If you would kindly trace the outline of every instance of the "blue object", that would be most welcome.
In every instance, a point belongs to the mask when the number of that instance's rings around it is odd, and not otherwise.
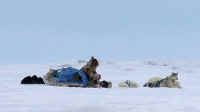
[[[66,68],[62,68],[57,71],[58,77],[58,82],[62,83],[71,84],[81,84],[85,87],[87,86],[88,82],[88,81],[87,77],[85,73],[77,69],[70,67]],[[76,79],[77,79],[77,76],[79,80],[76,80],[74,80],[75,76],[76,77]]]

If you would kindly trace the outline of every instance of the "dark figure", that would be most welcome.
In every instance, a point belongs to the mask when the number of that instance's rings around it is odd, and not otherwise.
[[[105,81],[102,81],[100,82],[100,86],[103,88],[111,88],[112,87],[112,83],[104,80]]]
[[[30,77],[32,76],[28,76],[24,78],[21,82],[21,84],[45,84],[42,78],[41,77],[37,77],[35,74],[34,76]]]
[[[87,64],[80,69],[82,71],[86,73],[88,80],[88,87],[98,87],[99,82],[101,78],[101,75],[96,72],[96,70],[99,65],[99,63],[97,59],[93,57],[91,57],[91,58]]]

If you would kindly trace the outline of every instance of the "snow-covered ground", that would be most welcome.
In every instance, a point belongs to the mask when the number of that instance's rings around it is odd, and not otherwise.
[[[113,81],[113,88],[111,89],[78,88],[56,87],[36,85],[20,85],[21,79],[28,75],[37,74],[35,75],[43,76],[47,72],[49,68],[56,67],[65,63],[66,63],[74,67],[79,68],[84,64],[83,61],[67,61],[61,64],[53,64],[39,65],[35,64],[25,65],[20,64],[18,65],[0,65],[0,112],[200,112],[200,69],[200,62],[190,61],[125,61],[101,61],[98,70],[98,72],[102,74],[103,79]],[[183,89],[155,88],[153,89],[149,88],[143,88],[142,85],[150,78],[155,76],[159,76],[164,77],[170,75],[171,72],[179,72],[179,79]],[[135,89],[121,88],[117,87],[119,82],[127,79],[135,81],[139,83],[141,87]]]

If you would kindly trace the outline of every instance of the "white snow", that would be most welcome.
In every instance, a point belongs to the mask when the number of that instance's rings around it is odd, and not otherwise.
[[[199,82],[200,76],[200,62],[190,61],[125,61],[112,61],[101,61],[100,66],[97,71],[102,74],[103,79],[113,81],[113,88],[111,89],[78,88],[56,87],[47,86],[39,85],[20,85],[21,79],[28,75],[37,74],[35,75],[43,76],[47,72],[50,67],[55,67],[59,65],[67,64],[77,68],[80,68],[84,63],[76,61],[70,61],[60,64],[51,65],[49,64],[45,65],[29,64],[25,65],[21,64],[17,65],[0,65],[0,112],[200,112],[200,80]],[[183,89],[155,88],[153,89],[149,88],[143,88],[142,85],[150,78],[156,76],[164,77],[170,75],[171,72],[179,72],[180,77],[179,79]],[[131,80],[136,81],[140,84],[140,88],[129,89],[127,88],[119,88],[118,83],[127,79]]]

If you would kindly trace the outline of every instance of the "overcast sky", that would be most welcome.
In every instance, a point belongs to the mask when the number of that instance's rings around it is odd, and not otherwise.
[[[86,59],[92,56],[96,56],[101,59],[111,60],[152,59],[187,59],[200,59],[200,9],[200,0],[97,0],[31,0],[0,0],[0,63],[42,63],[55,62],[72,59]]]

